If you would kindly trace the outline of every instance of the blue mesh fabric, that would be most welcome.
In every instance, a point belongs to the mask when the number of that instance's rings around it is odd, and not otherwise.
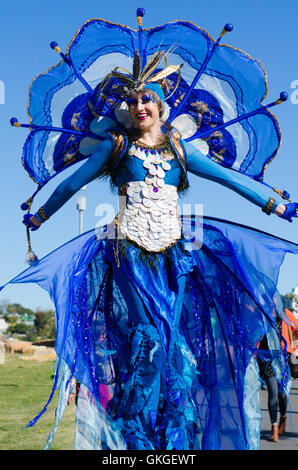
[[[155,449],[212,450],[257,449],[259,445],[260,410],[258,401],[259,377],[256,367],[257,346],[264,334],[273,331],[276,335],[275,322],[276,308],[273,297],[276,291],[278,271],[286,253],[298,253],[298,246],[294,244],[244,226],[206,217],[203,226],[203,243],[190,242],[186,229],[182,239],[162,254],[142,256],[138,248],[130,244],[118,243],[119,268],[115,261],[116,241],[109,239],[98,239],[92,230],[62,246],[13,279],[10,283],[35,282],[47,290],[55,303],[57,334],[56,344],[57,358],[53,391],[59,387],[61,395],[56,422],[47,442],[49,447],[64,410],[70,379],[74,376],[81,385],[77,409],[75,449]],[[285,358],[286,351],[274,346],[267,359],[274,358],[281,377],[281,384],[285,389],[288,383],[288,370]],[[141,322],[134,315],[126,298],[124,284],[132,287],[135,299],[147,314],[147,321]],[[28,424],[33,425],[48,405]],[[121,274],[123,286],[115,274],[116,269]],[[192,216],[191,222],[194,226],[197,220]]]

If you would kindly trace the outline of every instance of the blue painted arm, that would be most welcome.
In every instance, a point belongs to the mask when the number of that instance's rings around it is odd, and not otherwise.
[[[80,188],[89,183],[101,175],[111,155],[113,147],[112,142],[108,139],[101,142],[96,150],[77,171],[62,182],[55,190],[47,201],[43,206],[43,209],[46,217],[49,218],[67,202]],[[38,213],[34,215],[42,222],[42,220]]]
[[[233,190],[260,207],[263,208],[270,197],[277,199],[270,188],[237,171],[224,167],[217,163],[216,163],[203,154],[190,143],[183,141],[182,142],[186,152],[186,156],[187,170],[195,175],[203,177],[219,183]],[[273,212],[280,203],[276,200],[273,208]]]

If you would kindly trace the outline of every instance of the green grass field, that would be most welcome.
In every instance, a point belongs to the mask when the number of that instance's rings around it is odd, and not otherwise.
[[[57,392],[47,410],[33,427],[25,428],[26,424],[34,418],[41,410],[49,398],[52,387],[53,361],[41,362],[29,360],[22,360],[21,355],[16,354],[12,355],[6,354],[6,364],[0,366],[0,450],[43,450],[48,435],[52,428],[58,397]],[[66,410],[55,437],[51,450],[73,450],[75,419],[75,406],[72,402]]]

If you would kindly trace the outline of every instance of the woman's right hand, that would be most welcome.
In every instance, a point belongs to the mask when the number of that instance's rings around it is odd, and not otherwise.
[[[33,214],[25,214],[23,218],[23,223],[31,229],[31,231],[35,231],[36,230],[40,227],[41,223]]]

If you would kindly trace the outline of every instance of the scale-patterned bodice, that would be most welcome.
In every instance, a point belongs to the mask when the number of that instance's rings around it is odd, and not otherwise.
[[[181,226],[177,211],[177,203],[178,197],[177,186],[165,183],[166,174],[172,169],[171,161],[175,163],[175,157],[171,150],[167,148],[154,150],[150,150],[133,144],[128,151],[128,157],[136,157],[146,171],[144,180],[140,181],[131,181],[125,184],[125,195],[120,197],[120,210],[118,219],[119,223],[119,235],[129,239],[148,251],[154,252],[158,252],[163,250],[181,238]]]

